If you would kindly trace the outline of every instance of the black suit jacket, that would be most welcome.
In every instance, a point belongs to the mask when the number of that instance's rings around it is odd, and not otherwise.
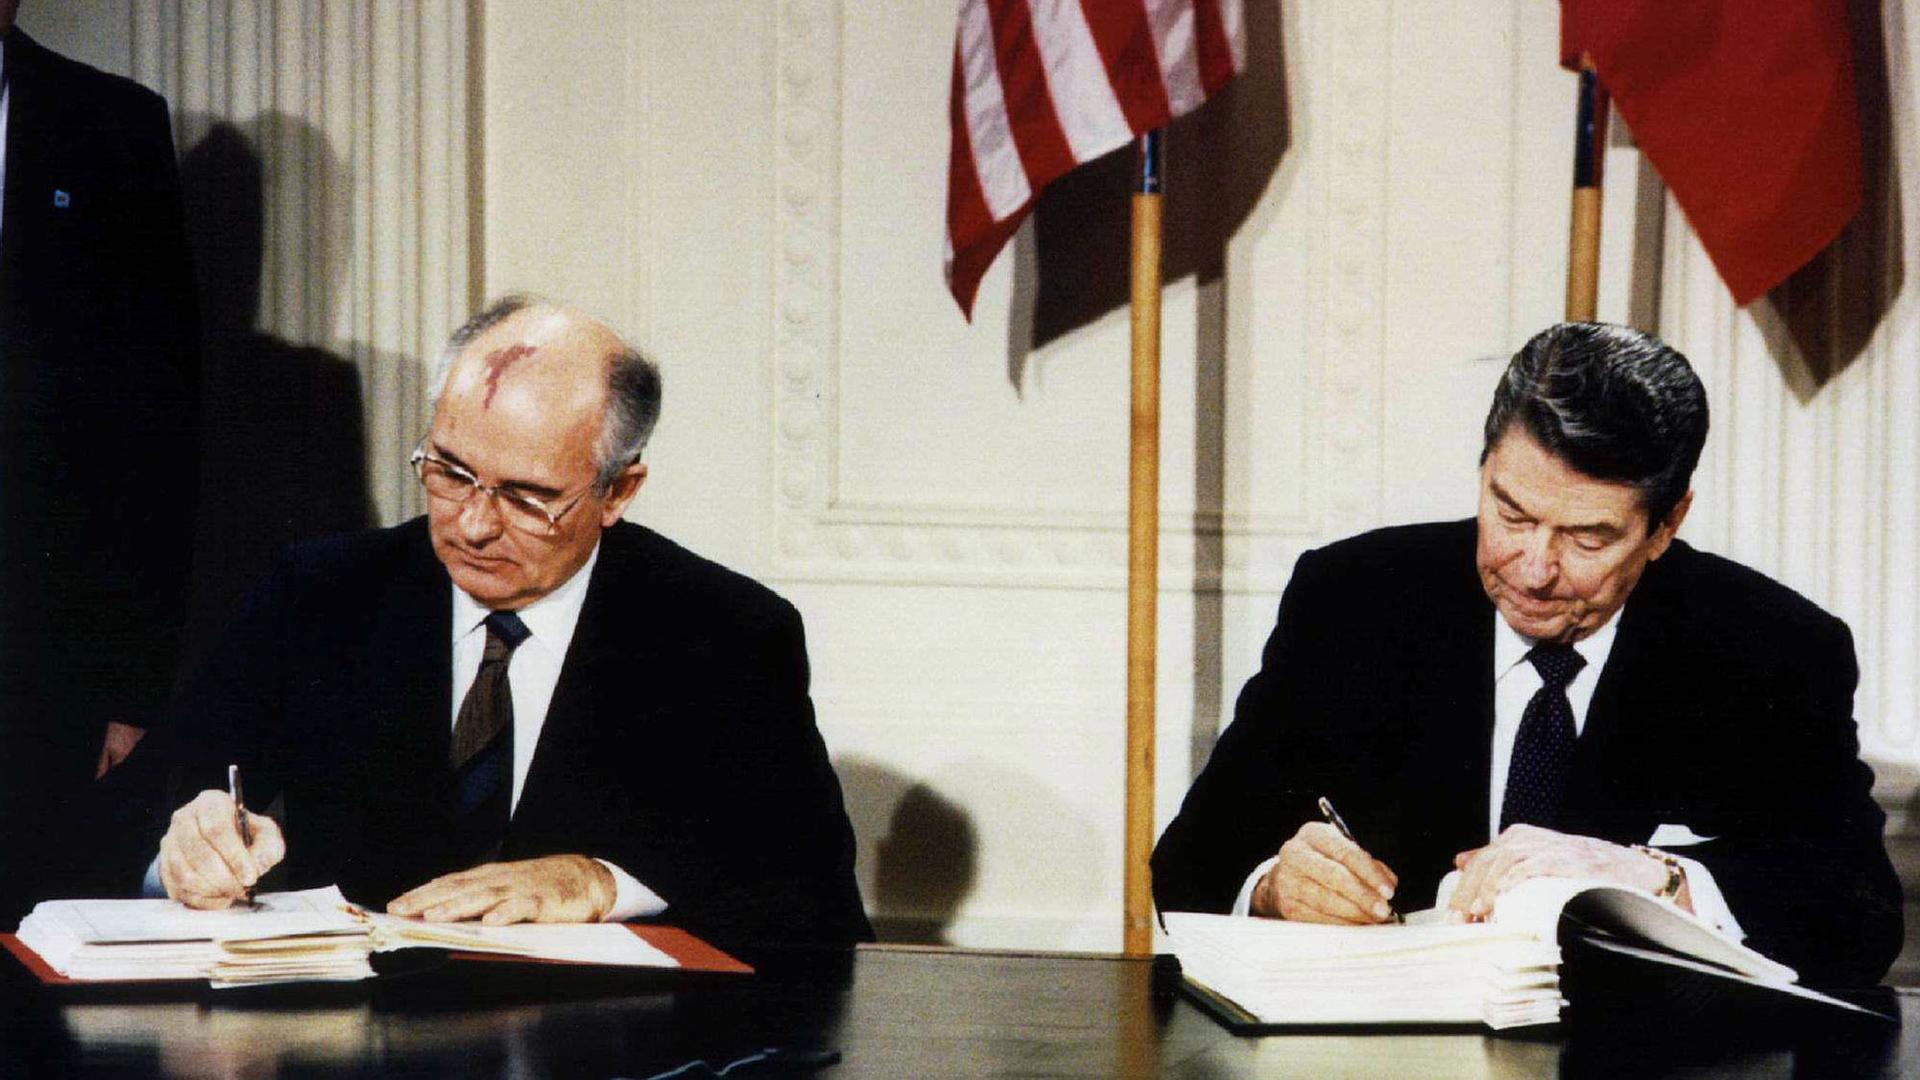
[[[108,720],[143,724],[166,703],[182,620],[197,482],[196,324],[166,102],[142,86],[52,54],[16,29],[4,36],[5,74],[10,90],[0,228],[0,702],[0,909],[76,885],[53,865],[74,846],[63,804],[85,788]]]
[[[521,797],[504,839],[503,860],[575,852],[610,860],[669,901],[664,919],[727,945],[846,944],[871,936],[853,877],[854,839],[808,698],[808,667],[799,615],[777,595],[634,524],[608,528]],[[284,799],[287,888],[338,882],[350,897],[373,906],[454,868],[446,761],[451,726],[451,583],[432,551],[424,518],[394,528],[331,538],[290,547],[175,712],[170,735],[193,776],[184,793],[220,785],[227,761],[243,765],[251,804]]]
[[[1710,870],[1754,946],[1821,984],[1873,983],[1885,972],[1901,943],[1901,894],[1880,837],[1884,816],[1871,797],[1872,772],[1860,761],[1850,703],[1858,671],[1845,624],[1763,575],[1676,542],[1645,574],[1626,604],[1577,747],[1564,807],[1570,831],[1623,843],[1645,842],[1660,824],[1684,825],[1713,841],[1683,850]],[[1454,854],[1486,843],[1493,716],[1493,609],[1474,569],[1474,521],[1379,530],[1302,555],[1283,597],[1261,671],[1245,686],[1228,729],[1153,854],[1154,891],[1161,910],[1227,911],[1248,874],[1316,813],[1317,796],[1331,797],[1364,845],[1399,874],[1402,910],[1428,907]]]

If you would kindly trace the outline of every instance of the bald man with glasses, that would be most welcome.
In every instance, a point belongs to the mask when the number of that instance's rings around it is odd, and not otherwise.
[[[496,303],[455,332],[444,354],[431,429],[410,459],[426,495],[426,516],[395,527],[290,548],[177,710],[170,731],[174,753],[205,789],[173,813],[153,871],[167,894],[197,908],[232,905],[272,869],[283,888],[338,883],[351,899],[430,920],[581,921],[659,917],[728,945],[846,944],[872,936],[853,879],[853,837],[808,698],[808,666],[799,614],[772,592],[621,518],[648,474],[641,455],[660,409],[658,370],[604,326],[567,307],[516,297]],[[233,761],[245,774],[250,842],[243,840],[220,770]],[[278,799],[278,822],[256,812]]]

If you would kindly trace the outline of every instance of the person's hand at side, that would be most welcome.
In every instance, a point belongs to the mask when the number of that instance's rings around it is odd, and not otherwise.
[[[99,780],[127,758],[145,735],[145,729],[111,720],[106,725],[101,748],[96,763],[95,779]]]
[[[247,813],[252,845],[243,842],[236,823],[233,800],[225,791],[205,790],[175,812],[160,846],[159,871],[167,896],[196,909],[222,909],[240,901],[267,871],[284,859],[287,849],[278,824],[264,815]]]
[[[1645,851],[1586,836],[1563,833],[1531,825],[1512,825],[1486,846],[1457,854],[1453,862],[1462,875],[1450,902],[1450,909],[1471,920],[1487,919],[1499,894],[1532,877],[1551,876],[1612,882],[1656,893],[1669,881],[1668,866]],[[1679,892],[1673,899],[1679,907],[1692,911],[1691,896],[1683,875]]]
[[[556,855],[522,861],[491,863],[439,877],[394,899],[386,908],[390,914],[440,922],[477,919],[489,925],[529,922],[598,922],[612,910],[616,897],[616,882],[611,872],[597,860],[579,855]]]
[[[1309,822],[1281,846],[1276,863],[1254,888],[1249,909],[1253,915],[1308,922],[1342,924],[1372,924],[1386,921],[1393,914],[1389,903],[1398,885],[1397,873],[1346,838],[1332,824]]]

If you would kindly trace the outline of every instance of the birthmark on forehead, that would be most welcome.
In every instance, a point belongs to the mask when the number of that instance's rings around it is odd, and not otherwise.
[[[483,360],[486,370],[486,393],[483,402],[483,409],[489,409],[502,377],[511,365],[532,355],[537,351],[535,347],[525,344],[516,344],[494,350],[486,355]]]

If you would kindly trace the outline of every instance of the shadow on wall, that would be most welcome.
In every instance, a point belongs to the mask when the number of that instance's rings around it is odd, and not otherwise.
[[[1849,4],[1861,125],[1865,191],[1861,210],[1833,244],[1751,308],[1788,386],[1803,405],[1860,356],[1904,287],[1904,224],[1901,206],[1901,183],[1895,149],[1887,51],[1889,39],[1902,49],[1906,41],[1902,4],[1891,6],[1894,34],[1884,32],[1882,0],[1854,0]],[[1911,63],[1903,58],[1898,69],[1911,72]]]
[[[1098,829],[1081,808],[1063,802],[1055,785],[1037,782],[1035,774],[979,759],[949,762],[933,778],[913,778],[872,760],[849,756],[835,761],[857,840],[856,874],[878,937],[885,942],[950,945],[958,912],[982,878],[981,836],[991,837],[1000,854],[997,877],[1018,882],[1016,910],[997,910],[991,916],[994,943],[1049,948],[1086,946],[1110,903],[1114,944],[1118,942],[1117,890],[1110,899],[1122,867],[1103,863]],[[1110,824],[1117,830],[1121,822],[1116,808]]]
[[[328,340],[348,262],[351,181],[320,131],[297,117],[269,113],[238,127],[217,117],[187,117],[183,130],[204,132],[181,159],[181,183],[205,334],[201,495],[194,559],[193,591],[183,656],[184,671],[194,671],[282,545],[296,539],[365,527],[371,523],[360,377],[354,363],[340,354],[287,340],[275,330]],[[283,268],[281,246],[292,246],[300,265],[269,276],[268,261]],[[269,297],[263,319],[262,281],[270,281],[282,294]]]
[[[976,830],[964,809],[925,785],[874,762],[858,758],[843,758],[835,762],[857,841],[856,876],[880,941],[951,945],[946,935],[959,906],[974,886],[978,853]]]

